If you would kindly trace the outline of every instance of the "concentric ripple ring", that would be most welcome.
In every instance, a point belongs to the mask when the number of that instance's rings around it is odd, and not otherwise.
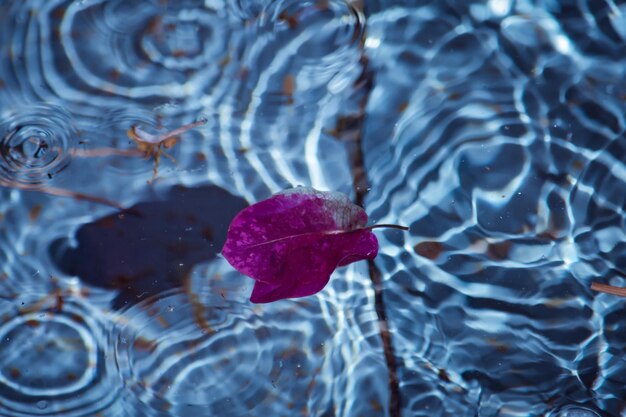
[[[20,416],[66,416],[78,417],[95,415],[114,406],[121,382],[113,371],[114,367],[106,352],[107,321],[102,320],[103,316],[94,313],[79,296],[67,295],[59,293],[28,293],[15,298],[0,298],[0,315],[4,318],[0,328],[0,336],[3,342],[0,346],[0,388],[3,398],[0,404],[0,415]]]
[[[32,186],[44,183],[66,168],[71,161],[74,144],[77,140],[78,132],[69,113],[63,109],[58,107],[45,105],[38,105],[30,107],[17,109],[7,115],[0,116],[0,183]]]

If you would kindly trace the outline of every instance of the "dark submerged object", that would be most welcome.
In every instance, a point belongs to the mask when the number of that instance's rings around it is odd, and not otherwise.
[[[115,289],[120,291],[114,303],[115,308],[136,303],[146,297],[172,288],[181,287],[185,278],[196,264],[215,258],[223,246],[230,221],[241,210],[247,206],[245,201],[228,193],[220,188],[213,186],[190,188],[175,186],[170,191],[165,200],[140,203],[123,212],[115,213],[81,226],[76,235],[77,246],[73,248],[65,238],[51,243],[50,252],[59,269],[68,274],[75,275],[88,284],[103,288]]]

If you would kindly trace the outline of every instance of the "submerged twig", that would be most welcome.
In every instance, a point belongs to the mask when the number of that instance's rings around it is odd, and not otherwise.
[[[24,184],[13,182],[8,182],[4,180],[0,180],[0,186],[10,188],[18,189],[26,191],[34,191],[56,196],[70,197],[80,201],[86,201],[104,205],[121,210],[126,209],[119,204],[111,200],[83,193],[55,187],[42,187],[38,185]]]
[[[614,295],[624,297],[626,297],[626,288],[622,287],[618,287],[610,285],[592,282],[591,289],[596,291]]]
[[[352,181],[357,205],[363,207],[366,195],[369,189],[362,144],[363,125],[366,113],[366,107],[374,83],[372,71],[369,69],[367,56],[362,53],[360,62],[363,70],[354,85],[355,89],[360,90],[363,94],[359,101],[359,113],[342,117],[338,120],[337,127],[330,133],[345,144],[347,149],[352,172]],[[388,375],[389,398],[388,409],[388,417],[399,417],[401,413],[401,396],[397,371],[398,366],[393,346],[392,335],[388,325],[385,305],[383,295],[382,273],[373,260],[368,258],[367,265],[374,292],[374,302]],[[379,227],[391,227],[403,230],[409,229],[402,226],[383,224],[366,227],[372,229]],[[363,49],[363,39],[361,39],[361,49]]]
[[[207,121],[205,118],[200,120],[161,134],[151,134],[142,130],[134,125],[127,132],[128,137],[134,141],[140,151],[144,154],[145,158],[154,158],[153,180],[157,177],[161,154],[176,163],[175,159],[164,150],[170,149],[180,140],[179,135],[199,126],[204,125]]]
[[[95,149],[78,149],[74,150],[74,156],[79,157],[91,158],[95,157],[99,157],[120,156],[126,157],[145,156],[144,152],[138,149],[128,149],[106,148],[97,148]]]
[[[154,135],[144,131],[133,125],[128,132],[128,136],[136,142],[138,149],[133,149],[127,150],[111,148],[104,148],[88,150],[74,150],[74,155],[80,157],[103,157],[116,155],[119,156],[143,156],[147,158],[154,157],[155,163],[153,179],[156,178],[161,154],[173,160],[175,160],[162,149],[168,149],[175,145],[179,139],[178,135],[206,123],[205,118],[161,134]],[[25,184],[15,181],[0,179],[0,187],[12,188],[27,191],[34,191],[56,196],[67,197],[73,198],[80,201],[86,201],[104,205],[121,210],[127,210],[121,205],[111,200],[83,193],[56,187],[49,187],[38,184]],[[51,178],[51,174],[47,175]]]

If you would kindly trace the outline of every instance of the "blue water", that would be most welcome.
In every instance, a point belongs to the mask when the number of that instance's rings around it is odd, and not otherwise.
[[[626,287],[626,133],[626,3],[606,0],[370,1],[187,0],[111,1],[3,0],[0,9],[0,416],[391,416],[397,389],[402,416],[563,417],[626,416],[625,299],[590,290],[592,281]],[[382,248],[376,262],[383,284],[375,289],[364,261],[337,270],[325,290],[314,296],[262,305],[248,303],[253,281],[235,272],[219,254],[230,219],[243,207],[296,184],[344,192],[362,201],[373,222],[410,225],[410,232],[377,231]],[[126,131],[133,125],[155,134],[201,119],[208,123],[183,135],[158,165],[138,154]],[[396,367],[390,369],[381,335],[374,289],[381,291]],[[390,384],[389,369],[397,375],[398,385]]]

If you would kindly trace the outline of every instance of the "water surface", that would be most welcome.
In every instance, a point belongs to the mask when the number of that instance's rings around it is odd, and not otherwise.
[[[275,0],[201,1],[2,1],[0,4],[0,266],[0,416],[390,416],[391,391],[370,273],[363,262],[336,271],[328,287],[316,296],[259,306],[248,303],[251,281],[235,272],[219,255],[227,226],[239,209],[296,184],[344,192],[363,201],[372,221],[410,225],[410,232],[379,231],[383,302],[393,345],[402,416],[522,416],[589,417],[626,415],[623,363],[625,312],[623,299],[590,291],[591,281],[626,286],[625,223],[626,4],[612,1],[279,1]],[[202,119],[208,123],[183,135],[155,170],[154,161],[140,156],[126,132],[133,124],[154,133]]]

